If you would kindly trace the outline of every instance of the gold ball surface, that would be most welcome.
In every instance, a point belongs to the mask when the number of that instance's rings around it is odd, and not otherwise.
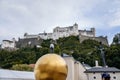
[[[35,75],[35,79],[38,80],[66,80],[67,74],[68,72],[67,65],[63,58],[60,56],[56,54],[47,54],[39,58],[35,65],[34,71]]]

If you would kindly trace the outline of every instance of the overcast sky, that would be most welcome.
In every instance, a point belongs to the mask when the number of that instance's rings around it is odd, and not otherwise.
[[[57,26],[64,27],[74,25],[72,24],[76,23],[79,25],[79,29],[85,29],[89,30],[92,27],[96,28],[96,35],[99,36],[103,35],[104,36],[108,36],[109,43],[111,43],[113,37],[116,33],[120,32],[120,0],[0,0],[0,42],[5,39],[9,39],[10,41],[14,36],[17,40],[18,37],[22,37],[26,31],[29,34],[36,34],[44,32],[53,32],[53,28],[54,28]]]

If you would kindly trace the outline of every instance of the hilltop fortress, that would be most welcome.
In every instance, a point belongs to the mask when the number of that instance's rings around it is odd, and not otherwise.
[[[94,32],[96,32],[95,28],[91,28],[90,30],[79,30],[78,28],[78,24],[77,23],[73,24],[73,26],[63,27],[61,27],[57,26],[57,27],[53,29],[53,33],[47,33],[43,32],[45,33],[40,33],[36,35],[32,35],[27,33],[24,34],[24,38],[27,39],[39,37],[45,40],[47,39],[51,39],[55,40],[60,38],[72,36],[79,36],[80,43],[87,39],[90,39],[95,40],[99,42],[101,42],[105,45],[109,45],[108,44],[107,36],[103,37],[103,36],[96,37],[96,33]]]
[[[25,47],[29,45],[32,47],[35,46],[40,47],[43,40],[51,39],[56,40],[60,38],[72,36],[79,36],[79,39],[80,43],[87,39],[90,39],[95,40],[99,42],[103,42],[101,43],[108,46],[108,43],[107,36],[103,37],[103,36],[96,37],[96,33],[94,32],[96,32],[95,28],[91,28],[90,30],[79,30],[78,28],[78,24],[76,23],[71,26],[65,27],[60,27],[58,26],[54,28],[52,33],[45,33],[47,32],[37,34],[35,35],[36,34],[31,34],[25,33],[23,38],[19,38],[17,42],[13,37],[13,40],[12,41],[8,40],[3,40],[1,46],[1,48],[5,49],[6,48],[11,48],[9,49],[13,48],[11,49],[16,48]]]
[[[55,40],[61,38],[71,36],[76,36],[81,35],[91,37],[95,37],[95,28],[91,28],[91,30],[80,30],[78,29],[78,25],[76,22],[73,26],[63,27],[59,27],[59,26],[53,29],[53,33],[47,33],[43,32],[45,33],[40,33],[37,35],[33,35],[26,33],[24,34],[24,38],[31,38],[40,37],[45,40],[47,39],[51,39]]]

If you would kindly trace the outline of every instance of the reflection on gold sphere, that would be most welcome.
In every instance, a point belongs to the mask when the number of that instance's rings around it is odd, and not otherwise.
[[[67,67],[66,63],[62,57],[56,54],[47,54],[38,59],[38,61],[36,62],[34,71],[35,75],[35,79],[38,80],[66,80],[68,70]]]

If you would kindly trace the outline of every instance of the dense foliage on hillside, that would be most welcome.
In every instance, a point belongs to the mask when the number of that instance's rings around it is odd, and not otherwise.
[[[92,66],[96,65],[94,64],[95,60],[97,60],[99,61],[99,65],[102,65],[102,61],[99,48],[101,46],[105,47],[104,48],[105,55],[106,61],[108,66],[112,66],[116,67],[120,69],[120,44],[115,44],[108,47],[104,45],[102,45],[98,42],[93,40],[86,40],[81,43],[79,41],[79,37],[77,36],[78,37],[72,36],[69,37],[61,38],[55,41],[49,40],[51,39],[47,40],[44,40],[41,46],[42,46],[41,48],[33,47],[34,48],[29,47],[18,49],[20,50],[12,51],[0,50],[0,67],[3,68],[9,68],[11,69],[15,66],[13,65],[22,64],[31,64],[35,63],[38,59],[40,57],[45,54],[49,53],[50,51],[49,47],[51,42],[54,42],[55,46],[54,52],[60,55],[63,55],[61,54],[65,53],[69,55],[72,55],[75,59],[81,62],[87,63],[88,64]]]

